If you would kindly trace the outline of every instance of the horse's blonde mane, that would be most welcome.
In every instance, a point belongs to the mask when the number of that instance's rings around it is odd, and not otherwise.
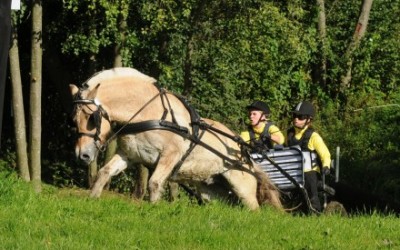
[[[91,89],[97,85],[99,83],[107,82],[107,80],[112,79],[114,79],[120,77],[132,77],[140,79],[142,81],[153,83],[157,81],[153,78],[149,76],[142,73],[135,69],[126,67],[116,67],[118,68],[114,68],[106,70],[101,71],[96,74],[86,81],[85,83],[89,89]]]

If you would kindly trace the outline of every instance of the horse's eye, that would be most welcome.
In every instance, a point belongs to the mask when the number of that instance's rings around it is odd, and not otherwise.
[[[88,124],[93,125],[94,125],[95,121],[94,120],[94,115],[92,115],[94,114],[90,115],[88,120]]]
[[[95,116],[93,113],[92,115],[90,115],[87,121],[87,129],[90,130],[94,129],[96,127]]]

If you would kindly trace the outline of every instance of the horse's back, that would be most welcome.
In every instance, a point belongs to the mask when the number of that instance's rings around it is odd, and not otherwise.
[[[102,83],[103,84],[107,82],[113,82],[121,78],[129,78],[132,80],[130,81],[138,82],[155,83],[156,81],[155,79],[149,76],[144,74],[137,70],[133,68],[123,67],[119,67],[110,69],[102,71],[101,71],[95,74],[90,78],[86,81],[86,85],[91,89],[97,85],[98,83]]]

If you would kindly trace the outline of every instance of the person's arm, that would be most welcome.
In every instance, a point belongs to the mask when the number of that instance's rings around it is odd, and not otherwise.
[[[250,135],[248,131],[242,131],[240,135],[241,138],[247,143],[251,142],[250,141]]]
[[[271,137],[271,140],[275,143],[281,145],[283,145],[285,141],[285,138],[283,134],[280,130],[276,125],[272,125],[271,127],[270,125],[269,131],[268,131]]]
[[[331,162],[331,156],[329,150],[324,142],[322,138],[318,133],[314,132],[311,137],[309,143],[309,148],[316,151],[321,161],[322,165],[322,167],[326,167],[330,168]]]

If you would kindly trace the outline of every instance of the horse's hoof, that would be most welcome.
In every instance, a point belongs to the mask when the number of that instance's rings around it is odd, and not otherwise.
[[[90,194],[90,198],[99,198],[100,197],[100,193],[96,192],[91,192]]]

